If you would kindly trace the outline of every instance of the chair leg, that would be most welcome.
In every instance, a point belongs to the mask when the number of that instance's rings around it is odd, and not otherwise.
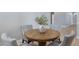
[[[23,38],[22,43],[24,43],[24,39]]]
[[[32,41],[28,40],[28,44]]]
[[[57,43],[61,43],[60,37],[58,40],[60,41]]]

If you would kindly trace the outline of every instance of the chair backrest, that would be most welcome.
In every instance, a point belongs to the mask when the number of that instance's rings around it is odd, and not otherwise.
[[[71,24],[73,25],[70,25],[62,29],[61,31],[63,31],[63,34],[70,33],[72,31],[74,31],[76,35],[76,24]]]
[[[2,33],[1,35],[1,39],[5,39],[6,40],[8,38],[6,33]]]
[[[64,36],[64,39],[61,45],[62,46],[70,46],[75,37],[75,34],[71,35],[73,36]]]
[[[32,25],[23,25],[19,28],[21,29],[21,34],[23,37],[24,33],[25,32],[29,30],[33,29]]]
[[[71,45],[71,44],[73,40],[76,35],[76,24],[74,24],[67,26],[67,27],[62,29],[61,31],[62,37],[63,35],[62,42],[60,45],[64,45],[62,46],[66,45],[64,46],[69,45],[67,46]]]
[[[10,41],[17,40],[14,38],[10,38],[12,37],[7,36],[7,33],[2,33],[1,38],[3,40]]]
[[[21,28],[22,33],[23,32],[29,30],[33,29],[32,28],[32,25],[22,25]]]
[[[1,42],[2,46],[16,46],[17,44],[16,43],[16,39],[14,38],[9,37],[7,34],[8,33],[2,33],[1,36]]]
[[[21,28],[24,32],[25,29],[26,31],[32,29],[32,25],[22,25]]]

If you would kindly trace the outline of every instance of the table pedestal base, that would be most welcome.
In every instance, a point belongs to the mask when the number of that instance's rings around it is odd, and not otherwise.
[[[46,44],[46,42],[39,42],[39,46],[45,46]]]

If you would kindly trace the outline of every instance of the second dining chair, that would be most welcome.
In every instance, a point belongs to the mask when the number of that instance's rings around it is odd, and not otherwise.
[[[1,37],[2,46],[17,46],[16,39],[15,38],[11,38],[11,37],[6,34],[8,33],[3,33],[2,32]]]
[[[64,40],[61,42],[60,46],[70,46],[72,43],[75,37],[75,33],[71,33],[73,34],[67,35],[64,36]]]
[[[24,33],[25,32],[32,29],[33,28],[32,25],[23,25],[19,28],[21,28],[21,34],[22,38],[22,42],[23,44],[25,40],[28,42],[28,40],[29,39],[25,38]]]
[[[59,41],[55,41],[47,46],[70,46],[71,45],[73,40],[74,40],[75,36],[75,34],[72,35],[70,35],[64,36],[63,41],[62,40],[59,44]]]
[[[73,25],[70,25],[60,30],[60,35],[61,33],[60,40],[61,38],[61,43],[58,43],[58,41],[55,41],[55,42],[48,45],[52,46],[68,46],[72,45],[72,43],[76,35],[76,24],[71,24]]]

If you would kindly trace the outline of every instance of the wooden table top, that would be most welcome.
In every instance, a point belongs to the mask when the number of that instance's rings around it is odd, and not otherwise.
[[[51,29],[47,29],[45,33],[40,33],[37,29],[33,29],[31,30],[30,30],[24,33],[24,34],[26,37],[27,38],[31,40],[38,41],[50,41],[54,39],[55,39],[60,36],[60,33],[57,31]]]

